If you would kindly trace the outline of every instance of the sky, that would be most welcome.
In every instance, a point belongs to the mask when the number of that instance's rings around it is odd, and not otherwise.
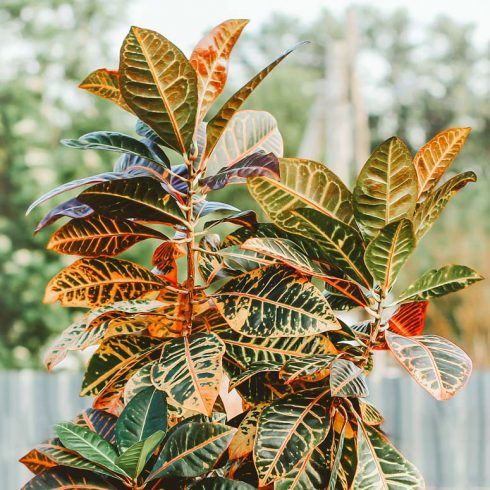
[[[387,13],[401,7],[407,8],[411,16],[422,24],[428,23],[439,14],[445,14],[462,22],[473,22],[476,27],[475,37],[478,43],[487,43],[490,39],[490,0],[369,0],[369,2],[344,0],[132,0],[129,9],[129,20],[131,24],[152,29],[162,33],[173,42],[188,51],[204,31],[228,18],[245,18],[252,19],[248,29],[255,29],[275,12],[279,12],[292,15],[303,21],[313,20],[323,6],[334,12],[340,13],[350,6],[367,3]],[[122,31],[116,34],[122,38],[126,34]]]

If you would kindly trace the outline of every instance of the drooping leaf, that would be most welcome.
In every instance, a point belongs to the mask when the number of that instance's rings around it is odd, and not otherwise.
[[[406,218],[398,221],[390,223],[381,229],[379,232],[367,246],[365,254],[365,263],[374,278],[383,291],[387,292],[391,288],[404,264],[414,249],[416,244],[415,239],[412,222]]]
[[[205,414],[210,415],[218,394],[221,383],[222,375],[221,359],[225,350],[223,342],[214,334],[201,333],[170,340],[164,345],[160,359],[152,368],[151,376],[153,384],[160,390],[164,391],[173,399],[185,408]]]
[[[64,217],[77,218],[85,218],[94,213],[93,209],[77,200],[75,197],[62,203],[54,208],[44,216],[44,217],[37,225],[34,233],[38,232],[42,229],[51,224]]]
[[[364,252],[363,243],[360,235],[354,228],[311,208],[300,208],[287,212],[294,217],[294,222],[290,222],[291,226],[286,231],[305,237],[314,243],[319,256],[325,260],[342,269],[352,279],[368,287],[370,286],[370,274],[364,262]]]
[[[239,183],[244,181],[243,179],[259,176],[267,176],[272,179],[279,179],[279,160],[273,153],[255,152],[228,166],[221,168],[216,174],[199,180],[199,183],[202,187],[202,192],[207,193],[214,190],[218,190],[232,183]]]
[[[77,307],[95,307],[102,306],[119,301],[135,299],[150,291],[161,289],[165,283],[145,268],[129,261],[111,258],[98,259],[94,258],[85,258],[78,260],[64,269],[51,279],[47,286],[44,298],[44,303],[53,303],[59,300],[64,306]]]
[[[65,447],[76,452],[89,461],[102,466],[117,474],[125,475],[124,471],[116,465],[115,461],[117,454],[113,446],[96,433],[72,423],[68,423],[56,424],[55,429],[57,435]]]
[[[199,100],[197,113],[198,117],[198,121],[202,121],[207,112],[213,103],[223,90],[228,76],[228,65],[231,52],[243,29],[249,21],[244,19],[231,19],[223,22],[213,29],[201,39],[194,49],[190,58],[190,62],[197,74],[197,80],[198,96]]]
[[[282,157],[283,153],[283,141],[277,126],[277,122],[273,116],[267,112],[251,110],[236,112],[226,127],[217,144],[211,154],[209,154],[210,149],[208,146],[208,156],[206,176],[208,177],[217,173],[220,169],[234,166],[246,157],[256,153],[272,154],[277,157]]]
[[[426,234],[441,214],[447,204],[456,194],[461,189],[471,182],[475,182],[477,178],[474,172],[464,172],[452,178],[438,188],[429,193],[426,198],[417,208],[413,218],[416,237],[419,240]]]
[[[357,179],[353,194],[354,212],[357,223],[365,237],[370,241],[386,224],[405,218],[412,218],[417,198],[417,178],[416,173],[409,150],[400,139],[394,137],[389,139],[377,147],[362,169]]]
[[[245,101],[261,82],[278,64],[298,47],[306,43],[299,43],[291,48],[275,60],[251,79],[225,102],[218,112],[209,122],[207,126],[207,152],[210,156],[218,141],[220,140],[223,133],[228,126],[229,122]]]
[[[98,96],[109,100],[130,113],[132,111],[121,96],[119,85],[119,72],[116,70],[111,70],[103,68],[102,69],[98,69],[89,74],[81,83],[79,87],[92,93]]]
[[[259,479],[259,486],[265,485],[285,477],[318,445],[325,439],[329,426],[329,407],[328,398],[329,390],[324,388],[319,388],[285,396],[273,402],[263,410],[259,418],[254,449],[254,458]]]
[[[240,459],[252,454],[257,428],[258,419],[262,411],[266,405],[265,403],[259,403],[251,408],[246,414],[240,423],[236,432],[229,446],[229,458],[232,460]]]
[[[120,89],[125,101],[137,116],[151,127],[161,137],[165,144],[179,152],[186,153],[193,139],[197,109],[197,85],[196,74],[190,63],[179,49],[161,35],[153,31],[132,26],[121,48],[120,67]]]
[[[398,296],[397,302],[414,301],[423,301],[431,298],[445,295],[467,287],[478,281],[483,280],[482,276],[472,269],[468,267],[460,265],[447,265],[439,269],[432,269],[426,272]]]
[[[282,368],[280,374],[287,384],[306,378],[308,378],[330,366],[336,357],[335,355],[311,355],[309,356],[292,358],[287,361]]]
[[[418,197],[423,197],[429,193],[437,184],[444,173],[459,153],[465,143],[466,139],[472,128],[450,128],[439,133],[421,148],[417,153],[414,159],[414,165],[417,173],[418,185]]]
[[[110,151],[119,153],[123,153],[146,159],[161,166],[169,166],[169,160],[161,150],[157,152],[152,149],[152,147],[146,145],[144,142],[125,134],[111,131],[98,131],[85,134],[77,139],[64,139],[60,142],[65,146],[73,148],[85,150],[89,149]]]
[[[360,423],[358,430],[358,467],[353,487],[354,490],[381,489],[398,489],[398,488],[418,490],[425,488],[423,480],[416,468],[401,455],[388,441],[384,435],[373,427],[367,426]]]
[[[337,359],[332,362],[330,377],[330,386],[332,396],[341,397],[364,397],[368,396],[368,390],[363,370],[351,361],[344,359]]]
[[[146,439],[158,431],[162,431],[162,436],[165,435],[167,427],[167,404],[164,396],[162,392],[151,387],[143,390],[134,396],[124,409],[117,421],[116,428],[116,439],[119,452],[122,453],[127,450],[132,446]]]
[[[43,472],[28,482],[21,490],[44,490],[48,489],[69,490],[117,490],[119,487],[114,480],[109,480],[99,475],[90,472],[61,467],[56,467]]]
[[[233,329],[248,336],[259,337],[296,337],[314,334],[338,329],[339,325],[327,302],[319,290],[302,276],[289,268],[273,265],[251,271],[232,279],[216,292],[213,298],[216,305],[221,314]]]
[[[201,219],[211,214],[216,213],[234,213],[239,212],[239,209],[229,204],[223,202],[215,201],[204,201],[196,204],[193,209],[196,219]]]
[[[100,393],[112,382],[125,374],[141,360],[147,358],[149,354],[153,352],[161,346],[160,340],[142,336],[122,335],[124,336],[112,337],[103,342],[98,349],[92,356],[86,370],[82,386],[81,396],[96,395]]]
[[[172,241],[164,241],[154,252],[152,259],[152,264],[157,270],[159,275],[164,277],[167,280],[175,284],[178,280],[177,259],[185,255],[185,252],[181,245]]]
[[[99,183],[82,192],[78,197],[80,201],[90,206],[100,213],[110,217],[123,218],[130,218],[167,224],[183,223],[184,217],[174,198],[164,190],[159,182],[149,177],[137,177],[139,178],[123,179]]]
[[[93,215],[88,218],[82,219],[73,219],[58,230],[51,238],[46,248],[60,253],[88,257],[108,256],[110,257],[118,255],[140,241],[152,238],[165,239],[165,235],[155,230],[128,220],[106,218],[102,215]]]
[[[158,430],[143,440],[136,443],[124,451],[121,455],[117,457],[115,461],[118,466],[125,471],[125,473],[134,478],[138,477],[140,475],[149,459],[163,440],[166,432]]]
[[[417,382],[435,398],[439,400],[445,400],[453,397],[468,381],[472,368],[471,360],[464,351],[444,338],[434,335],[426,335],[411,337],[405,337],[387,330],[385,337],[389,348],[395,357]]]
[[[285,211],[301,208],[311,208],[350,225],[355,225],[350,192],[340,179],[323,164],[309,160],[294,158],[281,158],[279,170],[281,178],[279,182],[265,177],[250,178],[247,183],[252,196],[264,210],[273,222],[285,229],[294,226],[295,217]]]
[[[157,478],[177,476],[182,477],[195,477],[210,471],[215,465],[217,461],[228,446],[236,430],[219,423],[198,423],[192,422],[181,426],[170,434],[147,480],[151,481]]]

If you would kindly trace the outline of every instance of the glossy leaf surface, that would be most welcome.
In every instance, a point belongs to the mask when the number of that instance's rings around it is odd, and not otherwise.
[[[64,490],[116,490],[120,487],[114,485],[114,481],[105,480],[102,476],[84,471],[67,468],[57,467],[45,471],[27,483],[22,490],[45,490],[49,489]]]
[[[331,366],[330,381],[331,395],[338,397],[364,397],[368,396],[368,390],[363,370],[352,362],[346,359],[335,359]]]

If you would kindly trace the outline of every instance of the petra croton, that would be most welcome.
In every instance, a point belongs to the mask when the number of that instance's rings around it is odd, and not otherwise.
[[[38,225],[38,230],[64,217],[72,218],[50,237],[49,250],[80,257],[49,281],[44,302],[86,308],[87,312],[64,332],[47,353],[46,364],[50,370],[71,351],[98,345],[87,367],[80,394],[94,397],[93,408],[56,428],[57,437],[36,447],[21,460],[36,474],[25,489],[69,488],[142,489],[420,489],[425,486],[416,468],[394,448],[381,430],[383,416],[364,398],[368,396],[366,378],[373,366],[372,350],[386,348],[421,386],[440,401],[452,397],[468,380],[472,363],[463,351],[444,338],[423,334],[428,299],[463,289],[482,277],[464,265],[443,265],[428,271],[408,287],[395,285],[397,276],[417,245],[456,192],[477,178],[469,171],[441,182],[444,173],[461,149],[470,129],[457,127],[440,133],[413,157],[404,142],[394,137],[379,145],[362,169],[352,192],[324,164],[297,158],[283,158],[283,143],[275,119],[267,112],[239,109],[257,86],[292,50],[273,61],[207,117],[227,81],[229,56],[247,20],[226,20],[200,41],[189,58],[157,32],[133,27],[122,44],[119,70],[97,69],[82,82],[81,87],[120,106],[136,117],[136,136],[101,130],[62,143],[70,148],[119,152],[113,170],[65,184],[36,200],[32,208],[63,192],[78,189],[79,194],[53,208]],[[255,213],[208,199],[209,194],[230,184],[244,184],[270,221],[261,223]],[[156,244],[153,255],[143,266],[117,256],[144,239]],[[241,400],[238,416],[232,417],[225,383]],[[356,322],[338,319],[338,313],[356,308]]]

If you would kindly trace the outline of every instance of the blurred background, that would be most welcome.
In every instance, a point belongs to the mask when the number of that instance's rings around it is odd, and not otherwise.
[[[340,1],[248,0],[242,3],[222,0],[159,2],[155,0],[124,1],[120,0],[1,0],[0,9],[0,253],[0,489],[19,489],[28,475],[16,461],[30,446],[48,437],[52,423],[68,418],[91,401],[77,398],[82,359],[73,354],[50,377],[42,371],[42,348],[69,324],[76,310],[41,304],[45,283],[73,259],[46,252],[47,230],[34,237],[31,231],[48,209],[42,206],[26,218],[25,209],[38,195],[67,180],[108,170],[115,157],[99,152],[78,152],[58,145],[61,138],[75,138],[89,131],[110,129],[133,134],[133,119],[113,105],[76,88],[89,72],[99,67],[117,68],[119,47],[131,24],[158,30],[188,53],[204,32],[228,17],[252,19],[233,54],[227,95],[284,50],[302,39],[312,41],[278,67],[247,102],[247,107],[268,110],[277,118],[285,143],[285,156],[299,156],[324,161],[349,184],[375,145],[395,134],[405,140],[413,152],[439,131],[452,126],[471,126],[473,130],[449,174],[472,169],[480,178],[454,199],[412,257],[401,285],[429,268],[455,262],[475,268],[485,276],[490,276],[489,240],[490,234],[490,3],[475,0],[360,2]],[[384,408],[388,433],[424,474],[431,489],[490,489],[490,354],[490,298],[488,285],[482,282],[464,291],[430,303],[426,331],[448,337],[469,352],[477,370],[465,391],[449,402],[434,402],[383,357],[371,380],[373,399]],[[242,209],[255,208],[245,189],[233,188],[232,203]],[[150,263],[145,243],[134,248],[130,256],[144,264]]]

